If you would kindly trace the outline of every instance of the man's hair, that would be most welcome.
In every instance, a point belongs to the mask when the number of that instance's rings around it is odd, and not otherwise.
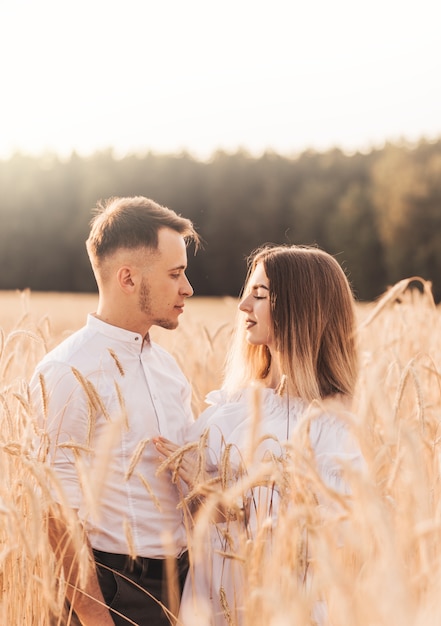
[[[331,255],[315,247],[299,246],[265,246],[255,251],[250,258],[245,294],[249,293],[248,282],[257,264],[262,262],[269,281],[270,309],[276,348],[279,352],[282,371],[287,377],[288,388],[306,401],[329,397],[337,393],[348,395],[353,394],[358,372],[358,363],[355,332],[355,311],[353,294],[343,269]],[[225,387],[232,392],[256,379],[264,379],[268,374],[271,363],[271,355],[267,347],[248,344],[245,339],[244,324],[237,332],[236,340],[230,355]]]
[[[162,228],[169,228],[181,234],[187,243],[193,241],[197,249],[200,240],[199,236],[190,220],[179,215],[171,209],[162,206],[150,199],[140,196],[133,197],[113,197],[103,201],[99,201],[95,209],[95,215],[92,220],[90,233],[86,243],[88,253],[93,265],[99,265],[102,260],[120,248],[134,249],[145,247],[155,250],[158,246],[158,231]]]

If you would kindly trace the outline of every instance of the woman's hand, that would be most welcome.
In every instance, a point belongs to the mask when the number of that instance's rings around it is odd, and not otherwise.
[[[152,440],[158,451],[165,459],[158,469],[158,473],[166,469],[172,470],[173,474],[172,480],[176,481],[177,475],[187,484],[190,490],[194,489],[195,485],[204,480],[205,474],[203,466],[198,442],[191,443],[184,446],[180,446],[163,437],[157,437]]]

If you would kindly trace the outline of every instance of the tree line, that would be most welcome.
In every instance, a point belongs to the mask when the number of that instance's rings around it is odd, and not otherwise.
[[[261,243],[316,244],[336,256],[346,271],[359,300],[372,300],[399,279],[416,275],[432,281],[436,299],[441,301],[441,141],[432,142],[422,140],[416,144],[386,144],[382,149],[348,155],[337,149],[321,153],[308,150],[292,158],[269,152],[255,158],[243,150],[230,154],[218,150],[208,161],[199,161],[188,154],[160,155],[150,152],[117,158],[111,149],[84,158],[74,153],[66,160],[52,154],[33,156],[17,153],[0,163],[0,289],[25,289],[52,291],[87,292],[96,290],[84,245],[96,200],[112,196],[145,195],[193,220],[204,241],[204,248],[195,255],[189,250],[189,276],[197,295],[238,295],[245,275],[245,258]]]

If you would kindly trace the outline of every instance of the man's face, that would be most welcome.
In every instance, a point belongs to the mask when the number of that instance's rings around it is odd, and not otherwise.
[[[163,228],[158,231],[158,248],[149,258],[147,266],[142,278],[139,295],[139,310],[145,316],[148,326],[156,325],[166,329],[175,329],[179,323],[178,317],[183,311],[185,299],[193,294],[193,290],[186,276],[187,258],[185,241],[179,233],[169,228]]]

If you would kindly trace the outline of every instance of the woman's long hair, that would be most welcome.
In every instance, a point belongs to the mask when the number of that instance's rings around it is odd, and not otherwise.
[[[244,290],[245,296],[249,291],[249,279],[257,264],[262,262],[269,281],[271,315],[273,323],[276,349],[282,373],[286,375],[289,393],[297,395],[306,401],[327,398],[336,394],[353,395],[358,371],[358,362],[356,346],[354,298],[347,278],[339,263],[329,254],[317,247],[296,246],[265,246],[256,250],[249,258],[247,279]],[[231,394],[257,380],[265,379],[271,368],[271,355],[267,347],[251,345],[245,340],[245,325],[239,322],[227,360],[224,388]]]

